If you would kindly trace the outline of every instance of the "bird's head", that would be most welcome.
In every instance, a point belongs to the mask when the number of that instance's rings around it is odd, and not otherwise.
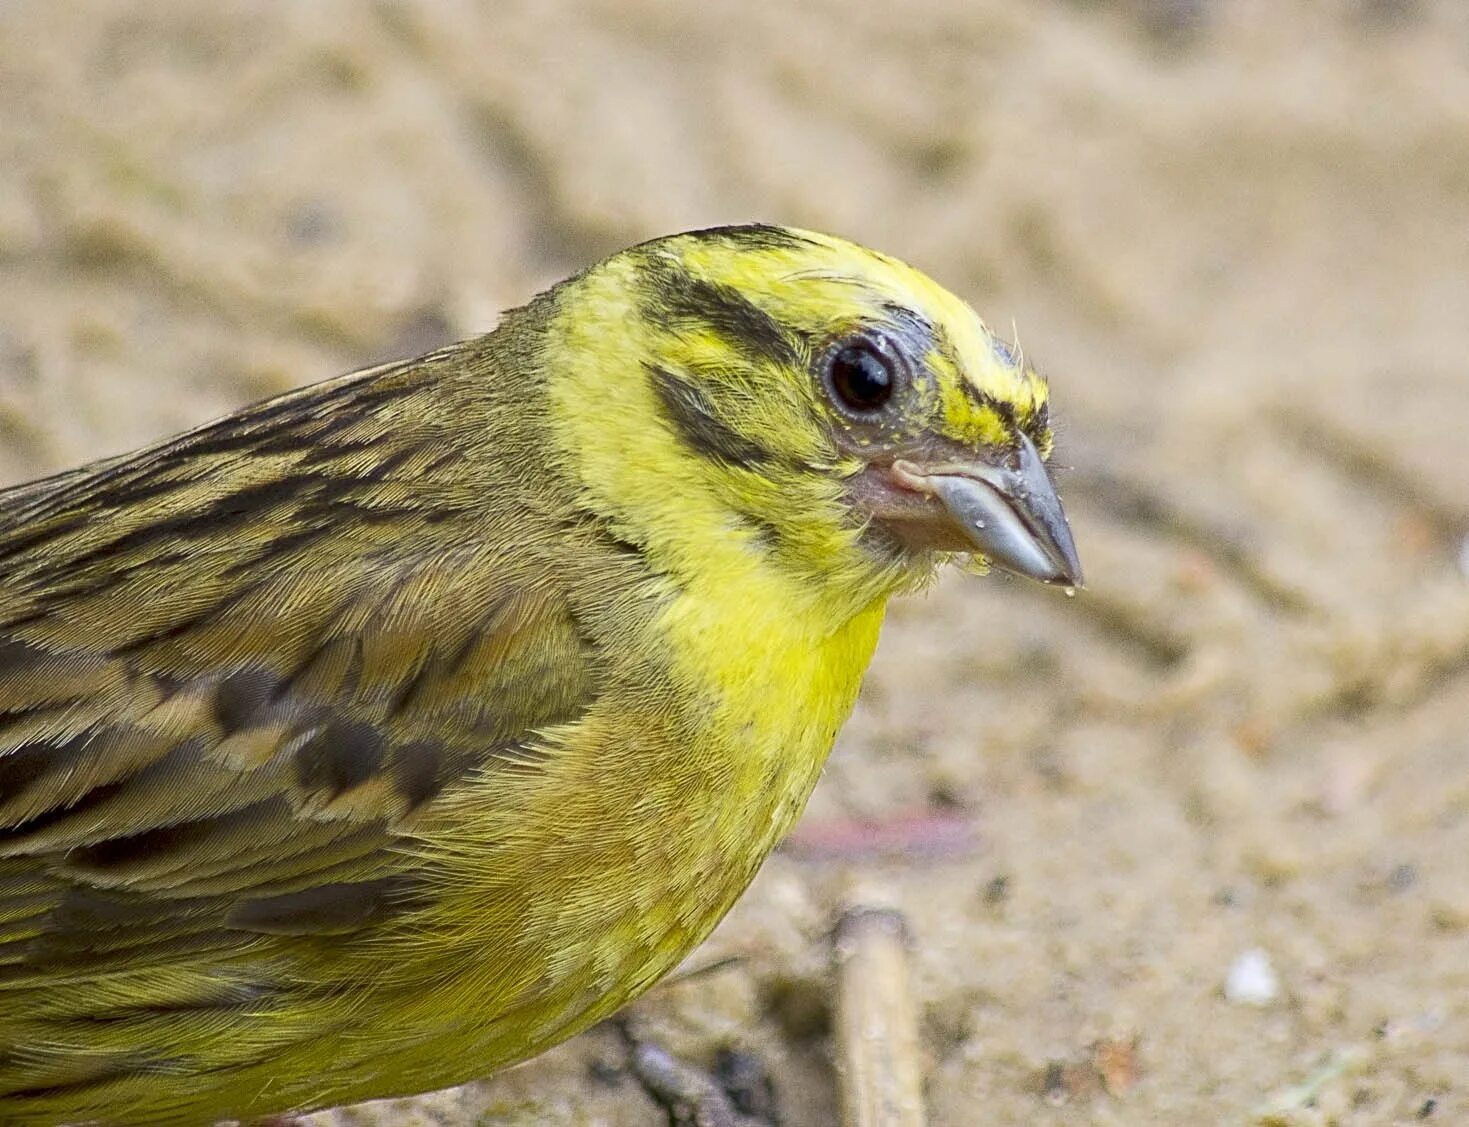
[[[579,474],[609,512],[645,543],[696,554],[715,537],[735,540],[802,577],[898,587],[927,575],[946,554],[963,553],[1045,583],[1079,586],[1082,574],[1068,525],[1044,463],[1052,448],[1047,384],[963,302],[910,266],[843,240],[785,228],[753,226],[714,229],[663,238],[619,254],[572,282],[579,317],[560,317],[553,354],[565,358],[557,412],[577,432],[572,445],[583,453]]]

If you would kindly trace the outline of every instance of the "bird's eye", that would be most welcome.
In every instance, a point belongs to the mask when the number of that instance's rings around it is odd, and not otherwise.
[[[826,377],[832,396],[841,407],[859,416],[876,414],[889,402],[896,388],[898,375],[893,359],[871,341],[863,339],[846,344],[835,350],[828,359]]]

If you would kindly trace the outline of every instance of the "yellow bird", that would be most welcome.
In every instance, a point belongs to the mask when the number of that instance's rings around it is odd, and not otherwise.
[[[608,1015],[656,982],[711,931],[800,813],[856,695],[890,595],[920,588],[948,555],[963,552],[1050,584],[1080,583],[1076,551],[1043,461],[1051,449],[1046,385],[959,300],[905,264],[833,237],[765,225],[678,234],[629,249],[541,294],[482,338],[303,388],[141,451],[0,492],[0,1123],[196,1124],[400,1095],[456,1084],[534,1055]]]

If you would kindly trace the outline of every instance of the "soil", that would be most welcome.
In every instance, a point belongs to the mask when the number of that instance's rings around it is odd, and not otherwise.
[[[895,607],[863,695],[793,847],[777,855],[691,967],[738,955],[736,966],[659,988],[632,1009],[635,1024],[695,1063],[733,1045],[768,1064],[789,1126],[836,1122],[828,932],[843,901],[874,886],[907,914],[933,1124],[1469,1123],[1469,64],[1469,7],[1456,0],[930,0],[926,3],[336,0],[299,4],[10,0],[0,17],[0,476],[13,481],[151,440],[263,395],[488,329],[501,309],[619,246],[675,229],[757,218],[832,230],[916,263],[970,300],[1052,378],[1065,494],[1090,584],[1076,599],[1004,579],[950,575],[930,597]],[[501,1077],[438,1097],[323,1116],[323,1122],[633,1125],[661,1120],[624,1068],[618,1037],[600,1029]]]

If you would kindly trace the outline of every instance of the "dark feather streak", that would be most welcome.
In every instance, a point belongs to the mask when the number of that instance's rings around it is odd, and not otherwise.
[[[265,934],[317,936],[349,932],[407,909],[413,905],[414,882],[402,874],[369,881],[325,884],[302,890],[240,903],[229,913],[228,922],[231,927]]]
[[[71,805],[44,810],[33,817],[14,825],[0,828],[0,846],[23,843],[25,839],[53,826],[67,818],[82,815],[116,795],[126,785],[125,781],[112,781],[93,788]]]
[[[647,368],[650,380],[669,419],[689,449],[703,457],[715,459],[731,466],[752,468],[770,462],[770,453],[748,438],[730,428],[716,416],[713,406],[701,390],[664,369],[649,364]]]
[[[140,861],[159,859],[173,853],[185,851],[217,831],[219,819],[209,818],[150,829],[142,832],[114,838],[70,850],[67,855],[67,864],[81,870],[104,872],[126,869]]]
[[[97,1025],[124,1024],[134,1021],[168,1016],[230,1011],[244,1008],[257,1009],[270,998],[272,991],[259,984],[219,979],[209,987],[210,993],[170,1001],[138,1005],[121,1004],[110,1006],[102,1005],[87,1014],[69,1016],[65,1020],[68,1025]]]
[[[52,944],[62,944],[67,936],[78,937],[75,942],[82,943],[80,937],[114,930],[140,933],[148,927],[176,917],[186,918],[198,912],[201,903],[185,899],[165,900],[132,896],[125,893],[110,893],[76,886],[65,893],[52,911],[47,932],[41,938]]]
[[[718,226],[686,232],[684,237],[704,242],[721,242],[746,250],[770,250],[801,251],[814,245],[811,240],[791,229],[763,223]]]
[[[24,967],[30,974],[85,969],[90,973],[99,973],[103,970],[141,965],[162,965],[179,958],[204,952],[238,948],[239,938],[237,931],[188,921],[188,917],[181,912],[163,921],[141,920],[136,928],[117,928],[106,931],[91,931],[70,923],[34,940]],[[177,930],[170,933],[165,925],[173,925]]]
[[[442,745],[431,741],[418,741],[393,749],[387,768],[397,790],[406,802],[410,811],[433,799],[442,788],[446,780],[447,770]]]
[[[9,536],[0,520],[0,560],[17,560],[31,552],[81,529],[88,521],[87,514],[76,514],[57,519],[26,522],[18,527],[29,529]]]
[[[645,288],[644,313],[653,322],[677,331],[712,330],[738,355],[754,363],[790,367],[803,363],[804,352],[798,338],[779,321],[732,286],[691,275],[660,258],[652,258],[645,266],[643,274]]]
[[[0,756],[0,803],[8,802],[41,776],[48,766],[57,761],[65,752],[66,748],[44,743],[26,744]],[[79,737],[68,742],[74,744],[82,741]]]
[[[246,554],[226,568],[225,574],[232,576],[260,573],[264,566],[274,561],[283,560],[325,536],[330,535],[331,530],[327,526],[307,525],[269,539],[255,554]]]
[[[47,661],[50,655],[44,650],[30,643],[10,637],[0,637],[0,679],[19,673],[24,673]]]
[[[415,390],[410,382],[383,379],[389,372],[375,377],[316,389],[305,395],[295,394],[249,407],[207,428],[184,436],[172,444],[193,454],[213,455],[238,452],[283,453],[312,450],[332,435],[361,422],[366,414]]]
[[[13,1102],[18,1111],[29,1101],[37,1101],[44,1115],[57,1101],[68,1099],[85,1099],[87,1093],[110,1081],[129,1075],[145,1074],[148,1070],[148,1059],[141,1054],[125,1062],[101,1059],[92,1064],[88,1075],[55,1083],[23,1088],[5,1088],[3,1094],[7,1102]]]
[[[348,719],[333,719],[315,731],[295,753],[297,776],[301,787],[309,792],[325,792],[335,798],[366,782],[381,771],[387,748],[383,735],[372,724]]]
[[[244,487],[216,500],[203,510],[178,513],[123,534],[69,560],[68,569],[74,573],[82,572],[92,565],[177,540],[202,538],[239,523],[260,518],[271,509],[291,503],[308,490],[317,496],[324,492],[345,491],[351,484],[319,476],[299,475],[281,478]]]
[[[244,582],[217,603],[203,608],[191,615],[151,634],[144,634],[129,642],[116,646],[112,655],[121,658],[131,657],[160,643],[189,634],[216,620],[240,602],[252,595],[266,580],[267,576],[257,575]]]
[[[283,693],[285,684],[280,677],[263,669],[251,668],[239,670],[228,675],[215,687],[212,704],[215,719],[225,736],[258,723],[260,712]]]

